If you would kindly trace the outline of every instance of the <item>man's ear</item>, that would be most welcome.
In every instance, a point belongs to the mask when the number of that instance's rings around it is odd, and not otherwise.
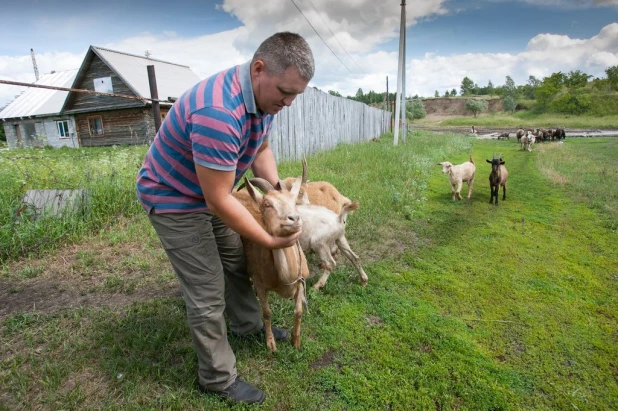
[[[252,63],[253,73],[258,77],[265,73],[265,63],[261,60],[257,60]]]

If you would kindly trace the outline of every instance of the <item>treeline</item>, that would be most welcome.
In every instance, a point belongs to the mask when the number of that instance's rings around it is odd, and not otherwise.
[[[531,75],[525,85],[517,85],[510,76],[506,76],[505,84],[496,86],[490,80],[486,87],[481,87],[470,78],[466,76],[462,81],[459,92],[455,89],[446,90],[442,96],[447,97],[464,97],[497,96],[503,100],[504,111],[511,112],[518,110],[530,110],[536,113],[550,113],[599,115],[618,114],[618,65],[605,69],[606,78],[596,78],[579,70],[566,73],[558,72],[541,79]],[[360,87],[355,95],[346,98],[372,105],[383,103],[386,99],[385,93],[379,93],[372,91],[365,93]],[[389,93],[388,100],[394,101],[396,93]],[[338,91],[329,90],[330,94],[343,97]],[[436,90],[433,97],[441,97],[440,92]],[[412,97],[412,101],[419,99],[419,95]],[[417,102],[414,109],[420,109]]]

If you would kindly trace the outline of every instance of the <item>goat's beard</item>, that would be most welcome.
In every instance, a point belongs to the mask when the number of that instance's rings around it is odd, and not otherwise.
[[[280,225],[277,230],[273,230],[273,235],[280,236],[289,236],[295,234],[300,231],[301,231],[302,227],[302,222],[298,222],[290,225]]]

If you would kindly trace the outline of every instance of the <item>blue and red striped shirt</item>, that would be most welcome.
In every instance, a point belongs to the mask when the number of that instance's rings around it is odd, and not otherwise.
[[[137,176],[137,198],[148,213],[153,207],[155,213],[179,213],[208,210],[196,173],[195,164],[216,170],[235,171],[235,184],[239,181],[253,162],[260,146],[270,131],[273,116],[259,112],[256,105],[250,77],[250,62],[218,73],[200,82],[187,91],[174,103],[163,122],[147,154],[143,165]]]

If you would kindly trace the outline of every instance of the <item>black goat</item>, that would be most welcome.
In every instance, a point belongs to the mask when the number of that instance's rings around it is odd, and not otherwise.
[[[506,167],[504,165],[505,161],[501,159],[501,153],[497,159],[494,152],[491,160],[486,159],[487,162],[491,164],[492,170],[489,176],[489,180],[491,193],[490,200],[491,205],[495,196],[495,205],[499,205],[498,204],[499,187],[502,186],[503,190],[503,200],[507,199],[506,198],[506,185],[508,174]]]
[[[553,138],[559,141],[562,140],[566,138],[566,136],[565,132],[563,128],[556,128],[553,133]]]

